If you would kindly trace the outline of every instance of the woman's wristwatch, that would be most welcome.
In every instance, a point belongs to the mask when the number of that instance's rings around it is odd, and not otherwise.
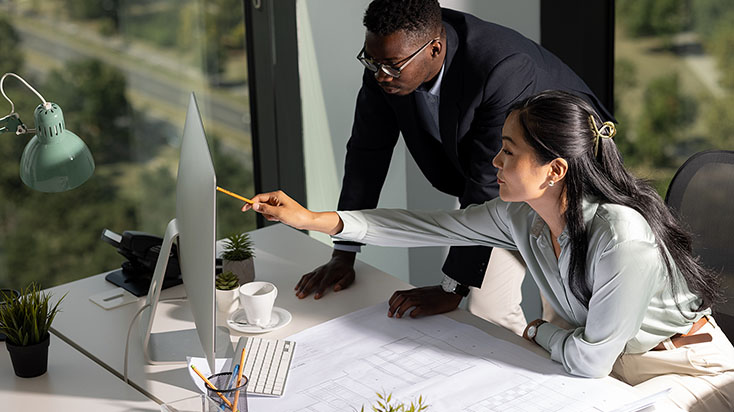
[[[528,324],[524,332],[523,337],[528,340],[534,342],[536,337],[539,326],[547,321],[540,319],[536,319]]]

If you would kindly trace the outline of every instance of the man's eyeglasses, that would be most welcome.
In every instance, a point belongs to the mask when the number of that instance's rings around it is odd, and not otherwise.
[[[369,70],[376,73],[380,70],[389,76],[395,78],[399,78],[403,69],[412,61],[427,47],[434,42],[435,42],[441,39],[438,37],[428,41],[421,47],[411,55],[402,60],[405,61],[397,67],[394,65],[385,64],[377,62],[365,54],[365,48],[364,46],[358,54],[357,59]],[[400,64],[399,60],[396,64]]]

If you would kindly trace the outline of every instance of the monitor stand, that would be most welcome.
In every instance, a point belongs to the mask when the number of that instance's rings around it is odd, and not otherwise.
[[[148,361],[152,364],[169,364],[186,363],[187,357],[196,357],[205,358],[197,333],[195,329],[187,329],[174,331],[151,333],[149,338],[147,354]],[[219,325],[216,330],[216,336],[215,340],[216,344],[215,353],[217,358],[233,358],[234,352],[228,328]]]
[[[201,334],[196,329],[192,329],[164,332],[152,332],[153,322],[158,305],[164,276],[173,242],[178,239],[179,232],[177,221],[174,217],[167,226],[155,270],[146,299],[146,307],[142,312],[138,323],[143,342],[143,350],[146,361],[151,364],[187,363],[187,356],[205,357],[210,367],[211,372],[215,370],[214,357],[225,358],[233,358],[234,352],[228,328],[224,327],[215,327],[214,336],[208,336],[215,341],[207,345],[202,345]],[[213,354],[205,354],[204,346],[215,349]],[[215,326],[215,320],[212,316],[211,325]],[[213,317],[217,310],[212,306]],[[196,327],[204,327],[198,323]],[[210,293],[214,294],[213,287]]]

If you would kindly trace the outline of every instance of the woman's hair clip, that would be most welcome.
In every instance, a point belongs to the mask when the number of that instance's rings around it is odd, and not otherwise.
[[[594,138],[594,156],[596,157],[598,153],[599,139],[612,139],[616,134],[616,129],[615,125],[611,121],[607,121],[602,123],[601,127],[598,128],[595,120],[594,115],[589,115],[588,121]]]

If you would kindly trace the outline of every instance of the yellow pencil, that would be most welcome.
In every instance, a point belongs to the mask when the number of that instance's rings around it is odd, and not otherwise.
[[[239,412],[239,411],[235,409],[230,401],[220,393],[218,388],[214,385],[202,374],[198,370],[194,365],[191,365],[191,367],[202,380],[227,404],[227,406],[235,412]]]
[[[239,387],[241,383],[241,378],[244,372],[245,354],[245,348],[243,347],[241,355],[239,367],[238,371],[238,375],[236,381],[235,387],[239,388]],[[237,410],[238,401],[240,392],[238,388],[235,393],[234,404],[233,409]]]
[[[218,191],[228,195],[232,197],[250,204],[253,204],[253,201],[244,197],[227,190],[217,186],[216,189]]]

